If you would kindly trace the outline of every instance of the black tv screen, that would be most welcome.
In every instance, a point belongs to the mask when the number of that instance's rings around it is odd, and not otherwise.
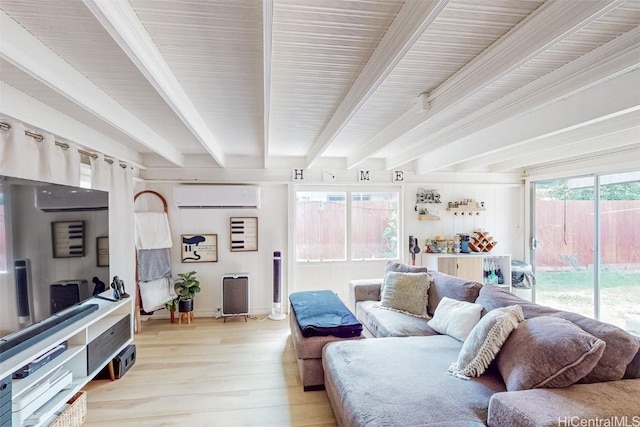
[[[108,214],[108,193],[103,191],[0,176],[0,338],[46,319],[52,315],[92,297],[97,284],[109,285],[108,246],[109,225]]]

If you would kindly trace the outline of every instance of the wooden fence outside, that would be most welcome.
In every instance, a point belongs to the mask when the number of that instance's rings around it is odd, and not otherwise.
[[[536,253],[536,263],[537,267],[582,268],[594,265],[595,234],[594,207],[593,201],[584,200],[537,200],[536,205],[536,237],[539,243]],[[600,201],[600,227],[601,233],[600,244],[602,261],[605,265],[618,264],[640,264],[640,201],[636,200],[627,201]]]

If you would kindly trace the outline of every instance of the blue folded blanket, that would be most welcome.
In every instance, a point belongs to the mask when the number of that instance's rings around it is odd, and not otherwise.
[[[334,292],[327,290],[322,291],[304,291],[292,293],[289,297],[290,302],[303,336],[305,337],[316,336],[326,336],[330,335],[342,338],[346,338],[359,336],[363,329],[362,325]]]

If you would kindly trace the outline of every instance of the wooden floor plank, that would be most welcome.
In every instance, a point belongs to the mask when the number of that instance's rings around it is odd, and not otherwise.
[[[290,337],[288,322],[258,321],[241,322],[236,320],[225,324],[221,319],[202,318],[189,325],[170,324],[167,320],[150,320],[144,323],[143,333],[135,337],[137,359],[133,368],[117,381],[95,380],[88,384],[88,416],[85,426],[208,426],[293,426],[326,427],[337,425],[325,391],[303,392]]]

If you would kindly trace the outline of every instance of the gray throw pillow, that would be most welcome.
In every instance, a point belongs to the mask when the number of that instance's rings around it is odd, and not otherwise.
[[[410,273],[428,273],[427,267],[419,266],[414,266],[397,262],[388,262],[385,268],[385,276],[387,272]],[[385,284],[384,279],[380,288],[380,293],[382,294]]]
[[[613,325],[574,313],[560,310],[536,304],[519,298],[514,295],[494,286],[483,286],[476,302],[482,305],[489,311],[495,308],[511,305],[521,305],[526,319],[541,316],[554,316],[561,317],[573,323],[588,333],[602,340],[606,343],[602,356],[595,367],[588,375],[581,379],[579,383],[590,383],[619,380],[623,378],[640,378],[640,357],[638,353],[640,349],[640,341],[630,334],[620,328]],[[429,304],[433,303],[433,286],[429,298]],[[635,364],[630,366],[634,360]]]
[[[561,388],[571,385],[585,376],[596,366],[605,348],[605,342],[586,332],[568,320],[553,316],[540,316],[523,321],[511,334],[497,355],[496,364],[504,380],[508,391],[526,390],[536,388]]]
[[[514,305],[493,310],[483,316],[471,331],[465,340],[457,360],[450,366],[449,371],[452,375],[461,378],[477,377],[483,374],[499,352],[502,346],[512,332],[524,318],[521,306]]]
[[[475,302],[478,297],[482,285],[476,282],[442,273],[436,272],[431,273],[432,281],[429,292],[428,310],[428,314],[433,315],[442,298],[445,297],[461,301]]]
[[[429,275],[426,273],[401,273],[388,270],[383,281],[384,285],[381,295],[380,307],[390,309],[419,317],[427,317],[427,313],[426,309],[429,285]]]

